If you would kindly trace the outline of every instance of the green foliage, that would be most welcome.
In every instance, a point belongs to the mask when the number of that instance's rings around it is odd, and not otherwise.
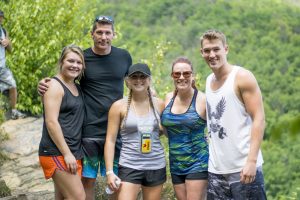
[[[275,139],[280,139],[282,133],[288,133],[290,137],[294,138],[298,136],[300,132],[300,115],[299,113],[295,113],[294,117],[291,116],[291,113],[288,114],[283,116],[282,116],[277,124],[273,126],[271,130],[272,132],[272,138]]]
[[[0,8],[6,12],[6,18],[4,26],[8,31],[13,42],[13,53],[8,56],[8,64],[16,76],[19,93],[19,108],[32,113],[41,113],[41,106],[35,87],[42,77],[53,75],[56,71],[55,66],[63,46],[71,43],[75,43],[85,48],[91,45],[89,32],[94,15],[110,15],[115,18],[117,35],[113,45],[128,49],[132,55],[134,62],[144,62],[148,63],[153,73],[153,85],[159,97],[164,98],[165,94],[173,90],[170,74],[172,60],[181,55],[189,57],[192,61],[197,74],[197,83],[200,89],[204,90],[205,77],[211,72],[199,54],[199,36],[208,29],[218,29],[226,33],[230,51],[228,59],[230,63],[240,65],[252,71],[257,79],[263,94],[267,125],[265,135],[266,141],[263,146],[264,157],[266,162],[264,168],[268,195],[268,199],[299,199],[299,150],[299,144],[300,72],[300,19],[300,2],[293,0],[252,0],[247,2],[238,0],[188,0],[184,1],[178,0],[130,0],[126,1],[116,0],[93,0],[89,1],[79,0],[37,0],[33,1],[23,0],[12,0],[8,1],[0,1]],[[294,139],[289,139],[283,136],[290,135]]]
[[[9,33],[13,46],[13,51],[11,55],[8,55],[7,64],[12,70],[16,79],[19,93],[18,108],[24,111],[29,111],[34,114],[41,113],[41,109],[40,100],[36,91],[38,81],[44,77],[56,74],[56,65],[62,48],[67,45],[73,43],[83,46],[88,46],[87,38],[89,34],[88,31],[92,22],[94,8],[83,0],[62,0],[28,1],[10,0],[7,4],[1,1],[0,4],[1,9],[4,10],[6,19],[4,25]]]
[[[5,114],[7,110],[7,98],[3,95],[0,93],[0,126],[5,120]]]
[[[11,191],[10,190],[7,186],[3,180],[0,180],[0,198],[10,196],[11,195]]]
[[[286,199],[295,196],[295,192],[297,192],[299,197],[300,173],[300,137],[290,138],[284,135],[282,135],[278,141],[265,141],[263,145],[263,151],[265,163],[264,164],[264,172],[268,199]]]

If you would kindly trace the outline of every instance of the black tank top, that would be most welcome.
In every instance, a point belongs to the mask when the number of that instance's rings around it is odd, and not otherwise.
[[[60,125],[66,142],[70,149],[76,159],[81,159],[83,156],[81,143],[82,131],[82,127],[84,119],[84,107],[83,96],[81,91],[79,85],[76,84],[77,89],[79,94],[78,96],[74,96],[70,91],[57,77],[53,77],[53,79],[57,80],[62,86],[64,90],[64,95],[62,99],[58,119]],[[62,155],[61,153],[52,140],[48,132],[45,121],[45,113],[44,115],[44,119],[42,135],[41,141],[39,147],[39,156],[57,156]]]

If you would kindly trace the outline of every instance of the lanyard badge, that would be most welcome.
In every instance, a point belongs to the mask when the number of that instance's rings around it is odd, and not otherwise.
[[[142,154],[143,153],[150,153],[152,150],[152,138],[153,124],[144,124],[138,123],[138,130],[140,134],[141,138],[140,149]]]
[[[149,153],[151,152],[151,148],[152,144],[151,134],[146,133],[142,133],[141,136],[141,152],[144,153]]]

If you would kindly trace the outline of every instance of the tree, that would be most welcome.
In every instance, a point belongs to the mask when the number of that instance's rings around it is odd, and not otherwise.
[[[92,4],[88,4],[83,0],[41,0],[30,1],[11,0],[7,2],[0,1],[0,7],[5,13],[5,26],[8,31],[12,41],[13,49],[12,54],[8,55],[7,64],[12,70],[16,80],[19,94],[18,104],[18,108],[24,111],[29,111],[34,114],[41,113],[41,108],[40,99],[36,91],[38,81],[45,77],[54,75],[56,71],[56,65],[61,51],[63,47],[69,44],[74,43],[83,47],[88,45],[89,37],[89,31],[94,18],[94,14],[95,8],[92,7],[94,1],[88,1]]]

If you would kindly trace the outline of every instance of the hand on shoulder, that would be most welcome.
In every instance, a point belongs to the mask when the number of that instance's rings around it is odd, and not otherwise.
[[[51,80],[53,81],[50,81],[46,84],[48,84],[48,88],[46,94],[45,92],[44,97],[53,96],[53,95],[56,96],[63,96],[64,94],[64,90],[62,86],[57,80],[53,79]]]

